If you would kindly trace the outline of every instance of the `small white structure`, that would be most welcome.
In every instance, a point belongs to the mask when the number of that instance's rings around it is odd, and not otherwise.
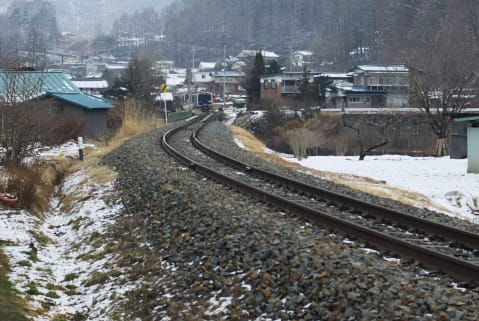
[[[108,86],[108,82],[105,80],[84,80],[80,81],[72,81],[80,90],[81,92],[95,96],[97,96],[101,97]]]
[[[467,173],[479,173],[479,127],[468,127],[467,135],[468,145],[468,150],[467,148],[468,156],[468,166]]]

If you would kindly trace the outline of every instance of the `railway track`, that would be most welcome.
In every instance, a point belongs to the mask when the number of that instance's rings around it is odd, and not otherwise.
[[[198,132],[206,126],[208,118],[169,130],[162,138],[162,146],[171,155],[189,167],[223,184],[312,221],[352,238],[357,238],[375,248],[418,261],[434,271],[443,272],[461,281],[468,282],[470,286],[479,285],[479,235],[444,225],[338,194],[264,171],[221,154],[211,149],[198,139]]]

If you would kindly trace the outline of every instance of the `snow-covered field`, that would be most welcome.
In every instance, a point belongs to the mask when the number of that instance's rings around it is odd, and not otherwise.
[[[305,167],[318,170],[357,175],[383,181],[389,185],[413,192],[419,193],[430,199],[432,203],[438,205],[432,209],[444,208],[448,210],[446,214],[463,218],[479,224],[479,174],[467,173],[467,159],[451,159],[447,157],[438,158],[430,157],[413,157],[397,155],[367,156],[364,161],[359,161],[357,156],[322,156],[312,157],[299,161],[292,155],[277,154],[288,161],[298,163]],[[237,110],[225,110],[230,119],[224,124],[231,125],[235,119]],[[259,111],[252,117],[260,117],[264,114]],[[266,150],[267,153],[276,153],[270,150]],[[242,147],[241,142],[237,141],[238,146]]]
[[[447,157],[436,158],[432,157],[413,157],[397,155],[367,156],[364,161],[359,161],[357,156],[342,157],[338,156],[324,156],[312,157],[299,161],[291,155],[282,155],[285,160],[298,163],[309,168],[320,170],[358,175],[384,181],[388,184],[409,191],[421,193],[437,204],[449,210],[449,215],[463,217],[479,224],[479,212],[475,215],[471,209],[479,210],[479,174],[467,173],[467,159],[451,159]]]

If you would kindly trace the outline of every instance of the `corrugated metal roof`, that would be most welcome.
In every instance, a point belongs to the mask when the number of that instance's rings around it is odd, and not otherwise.
[[[467,117],[455,118],[454,120],[458,122],[473,121],[477,121],[479,120],[479,116],[471,116]]]
[[[111,108],[115,107],[105,100],[94,96],[82,93],[76,85],[70,80],[66,76],[63,72],[19,71],[10,71],[0,70],[0,94],[8,95],[10,100],[12,93],[16,92],[16,102],[20,102],[37,98],[45,95],[58,98],[88,109],[101,109]]]
[[[107,101],[98,97],[82,93],[52,93],[48,92],[46,96],[54,97],[71,103],[87,109],[104,109],[115,108]]]
[[[63,72],[51,72],[29,71],[0,71],[0,91],[4,93],[13,91],[22,92],[22,96],[27,91],[31,93],[29,96],[35,97],[40,96],[48,92],[76,93],[81,92],[66,76]]]

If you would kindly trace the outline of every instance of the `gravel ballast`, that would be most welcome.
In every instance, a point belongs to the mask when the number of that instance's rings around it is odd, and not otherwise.
[[[383,253],[373,251],[359,241],[350,240],[233,191],[206,179],[176,162],[161,149],[160,140],[166,127],[132,139],[106,157],[104,161],[119,173],[118,188],[121,192],[125,210],[124,217],[114,232],[123,251],[124,263],[131,266],[132,277],[137,277],[141,287],[131,292],[124,318],[147,320],[471,320],[478,321],[479,290],[456,287],[454,281],[447,276],[431,273],[413,262],[396,260]],[[233,143],[231,134],[223,124],[215,121],[201,133],[200,139],[224,153],[240,157],[246,162],[271,169],[279,173],[369,199],[371,196],[348,189],[299,173],[276,168],[244,152]],[[456,226],[467,224],[430,211],[404,208],[408,211]],[[403,208],[402,204],[378,198],[376,202]]]

